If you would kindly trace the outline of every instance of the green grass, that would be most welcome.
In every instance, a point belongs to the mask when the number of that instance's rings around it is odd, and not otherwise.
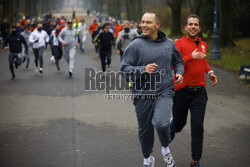
[[[221,59],[219,60],[214,60],[209,58],[210,56],[210,51],[207,56],[207,61],[211,64],[215,65],[228,70],[236,72],[239,72],[241,64],[250,64],[250,49],[249,45],[250,41],[250,38],[244,38],[242,39],[235,39],[235,42],[236,46],[232,48],[225,48],[220,50],[221,52]],[[211,46],[212,44],[210,40],[208,43],[208,47],[211,52]]]

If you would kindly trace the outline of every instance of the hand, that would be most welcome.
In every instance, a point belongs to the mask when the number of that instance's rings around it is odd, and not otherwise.
[[[154,63],[146,65],[145,69],[147,73],[151,73],[155,72],[158,66],[157,64]]]
[[[67,42],[64,42],[63,45],[66,46],[67,44]]]
[[[183,76],[181,74],[177,74],[175,75],[176,79],[175,83],[179,85],[181,85],[183,82]]]
[[[212,72],[208,74],[210,75],[209,76],[212,82],[212,86],[215,86],[217,83],[217,76],[213,74],[215,73]]]
[[[5,52],[8,48],[6,45],[4,48]]]
[[[76,47],[78,48],[79,44],[80,43],[76,43]]]
[[[197,52],[197,49],[195,49],[192,53],[193,60],[194,59],[204,59],[202,58],[207,57],[205,56],[207,55],[202,52]]]
[[[119,37],[122,41],[123,37],[121,34]]]

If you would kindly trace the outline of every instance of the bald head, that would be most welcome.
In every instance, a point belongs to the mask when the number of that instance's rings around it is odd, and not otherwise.
[[[149,16],[153,18],[155,23],[159,23],[160,21],[159,22],[159,17],[157,13],[155,12],[147,11],[149,12],[145,12],[143,16],[146,15],[151,15]]]

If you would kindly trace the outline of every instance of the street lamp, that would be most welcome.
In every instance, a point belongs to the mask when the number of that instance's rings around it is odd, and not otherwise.
[[[218,33],[219,35],[218,26],[218,0],[215,0],[214,3],[215,3],[214,6],[214,24],[213,31],[212,44],[212,48],[210,56],[210,59],[221,59],[221,57],[219,47],[219,37]]]
[[[16,22],[18,22],[19,16],[18,17],[19,11],[19,2],[20,1],[16,0],[15,3],[16,17]]]

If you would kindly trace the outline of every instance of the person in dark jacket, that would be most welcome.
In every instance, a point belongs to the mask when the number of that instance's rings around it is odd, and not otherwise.
[[[10,32],[9,33],[10,29],[10,26],[7,20],[8,19],[4,19],[2,23],[1,24],[1,37],[3,38],[3,42],[7,36],[8,36]]]
[[[102,32],[95,37],[94,42],[99,44],[99,54],[101,61],[102,67],[102,71],[105,72],[106,70],[106,65],[108,65],[108,71],[110,71],[111,58],[112,50],[112,45],[114,41],[114,37],[112,33],[110,32],[109,31],[109,23],[106,23],[103,25]]]
[[[14,62],[17,69],[20,64],[21,66],[22,58],[21,60],[22,52],[22,44],[24,44],[25,48],[25,52],[27,55],[28,51],[28,47],[26,41],[23,36],[18,33],[17,32],[17,26],[12,26],[12,33],[7,36],[4,42],[4,50],[7,50],[9,44],[9,53],[10,51],[9,58],[9,68],[11,72],[12,76],[12,80],[16,79],[15,78],[15,76],[13,64]]]

